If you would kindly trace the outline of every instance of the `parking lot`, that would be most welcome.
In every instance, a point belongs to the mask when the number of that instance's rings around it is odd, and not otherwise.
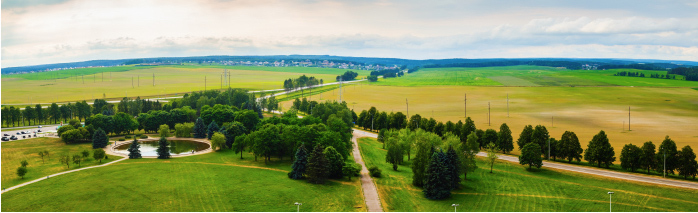
[[[59,125],[51,125],[49,126],[42,126],[42,128],[38,128],[38,126],[34,128],[27,129],[11,130],[4,130],[0,131],[0,134],[2,134],[2,142],[13,141],[12,136],[16,137],[16,140],[21,140],[33,138],[37,137],[41,137],[45,136],[47,132],[49,133],[53,132],[54,134],[56,131],[56,127]]]

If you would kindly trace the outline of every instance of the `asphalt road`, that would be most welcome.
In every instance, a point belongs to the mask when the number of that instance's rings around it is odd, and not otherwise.
[[[26,126],[10,128],[3,128],[0,132],[3,138],[4,137],[8,137],[8,138],[14,135],[15,136],[20,140],[32,138],[34,138],[34,134],[36,131],[36,137],[43,137],[46,132],[51,130],[55,131],[55,128],[59,126],[60,125],[42,125],[42,128],[38,128],[37,126],[32,126],[35,128],[23,129],[28,127]],[[22,131],[27,132],[31,132],[31,134],[21,134]],[[5,134],[9,134],[11,136],[5,136]],[[40,133],[37,131],[39,130],[43,131]],[[9,142],[7,141],[1,141],[4,142]],[[16,133],[20,133],[19,135]],[[25,137],[27,138],[23,138],[23,136]],[[9,141],[13,141],[15,140],[11,140]],[[30,136],[32,137],[27,137]]]
[[[636,174],[618,172],[602,169],[559,163],[544,161],[542,166],[544,167],[581,173],[613,178],[647,183],[670,186],[698,190],[698,182],[693,182],[662,178],[654,176],[648,176]],[[354,129],[355,135],[361,135],[363,136],[377,138],[377,134]],[[499,159],[512,162],[518,163],[518,157],[503,155],[498,155]],[[486,157],[487,153],[479,151],[478,156]]]

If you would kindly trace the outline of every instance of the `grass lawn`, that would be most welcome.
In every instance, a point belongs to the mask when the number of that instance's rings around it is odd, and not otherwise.
[[[498,131],[501,124],[506,123],[511,129],[514,140],[518,139],[520,133],[525,125],[545,125],[552,137],[559,139],[565,131],[574,131],[579,138],[583,149],[599,130],[605,130],[618,158],[624,144],[632,143],[639,146],[646,141],[653,141],[657,147],[667,134],[676,142],[679,149],[687,145],[694,148],[698,147],[698,105],[698,91],[688,88],[622,87],[499,87],[453,86],[410,87],[390,86],[381,86],[372,84],[345,87],[342,99],[358,114],[374,105],[379,111],[407,113],[405,98],[409,100],[409,115],[419,114],[423,117],[432,117],[441,122],[464,120],[464,93],[467,93],[467,115],[474,120],[477,128],[485,130],[490,128]],[[338,92],[323,92],[323,100],[338,100]],[[628,131],[628,107],[631,108],[631,131]],[[283,109],[290,109],[292,101],[281,102]],[[488,124],[488,102],[491,107],[491,124]],[[507,115],[507,94],[509,98],[509,115]],[[311,98],[316,101],[319,96],[315,95]],[[513,154],[519,154],[516,149]]]
[[[391,165],[384,162],[386,151],[381,149],[382,144],[371,138],[360,138],[359,145],[364,159],[368,167],[375,165],[381,169],[383,176],[375,179],[385,211],[423,211],[442,212],[453,211],[452,203],[460,204],[457,211],[578,211],[593,211],[597,212],[608,211],[609,203],[607,191],[613,191],[613,211],[693,211],[698,208],[698,192],[692,190],[643,184],[561,171],[542,169],[529,170],[520,165],[501,161],[495,164],[493,174],[486,167],[483,159],[478,159],[478,169],[468,174],[468,180],[462,182],[462,188],[453,191],[451,197],[444,200],[430,200],[425,198],[420,188],[412,186],[412,173],[408,161],[403,165],[399,166],[398,171],[393,171]]]
[[[88,143],[78,144],[66,144],[57,138],[41,137],[42,138],[29,139],[6,142],[2,142],[0,148],[2,155],[2,187],[5,188],[13,186],[49,175],[73,169],[97,165],[100,163],[92,158],[92,144]],[[70,156],[77,154],[84,150],[88,150],[90,154],[89,158],[84,159],[80,166],[71,164],[69,169],[63,164],[59,163],[59,156],[66,154]],[[27,168],[28,172],[23,179],[16,175],[16,171],[22,160],[27,160],[28,164]],[[44,163],[38,155],[39,151],[49,150],[49,156],[44,158]],[[102,164],[122,158],[123,157],[109,155],[108,159],[102,160]]]
[[[224,69],[228,70],[230,75],[231,87],[258,90],[278,89],[283,88],[283,81],[290,78],[296,78],[304,74],[321,79],[326,83],[334,82],[337,75],[340,75],[349,70],[340,69],[305,67],[258,67],[236,66],[174,66],[134,67],[127,66],[123,67],[99,68],[89,68],[51,72],[9,75],[2,75],[2,104],[31,103],[47,103],[69,101],[93,100],[97,98],[109,98],[157,96],[177,96],[188,92],[221,88],[221,75]],[[368,71],[357,71],[362,76],[368,75]],[[153,73],[155,77],[155,85],[153,85]],[[104,71],[104,79],[101,78]]]
[[[29,185],[3,194],[2,211],[163,211],[260,211],[273,212],[284,211],[288,212],[296,210],[295,202],[302,202],[301,211],[366,211],[358,178],[329,181],[323,185],[310,184],[303,180],[293,180],[288,178],[287,174],[291,169],[291,159],[279,160],[275,158],[266,165],[261,157],[256,163],[252,154],[244,154],[245,159],[241,160],[240,155],[227,150],[207,154],[166,160],[154,159],[131,159],[107,166],[68,174]]]

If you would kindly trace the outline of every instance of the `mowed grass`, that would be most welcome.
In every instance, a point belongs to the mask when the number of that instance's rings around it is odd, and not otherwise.
[[[262,67],[186,66],[159,66],[155,67],[133,67],[91,68],[68,70],[55,72],[12,75],[3,75],[2,82],[2,104],[33,103],[47,103],[69,101],[93,100],[97,98],[117,98],[142,96],[174,96],[189,92],[207,89],[221,89],[222,73],[226,68],[230,75],[230,87],[257,90],[279,89],[283,87],[283,81],[290,78],[296,78],[302,75],[314,76],[328,83],[336,81],[336,76],[348,71],[344,69],[316,68],[312,67]],[[62,76],[58,79],[51,78],[50,74],[57,74],[65,75],[72,73],[79,75],[70,77]],[[355,71],[366,75],[367,71]],[[102,71],[104,71],[104,79],[102,79]],[[154,86],[153,83],[153,75],[155,75]]]
[[[613,191],[613,211],[629,211],[633,212],[650,211],[695,211],[698,207],[698,192],[694,190],[657,186],[562,171],[543,169],[529,170],[518,164],[500,161],[495,164],[492,174],[483,159],[478,158],[477,163],[480,168],[468,174],[467,180],[462,182],[462,188],[453,191],[451,197],[443,200],[430,200],[425,198],[421,189],[412,185],[412,172],[406,157],[405,164],[398,167],[398,171],[392,170],[392,166],[384,161],[387,151],[382,149],[382,144],[371,138],[359,138],[359,146],[367,167],[378,166],[382,171],[382,178],[374,178],[385,210],[401,212],[418,211],[443,212],[453,211],[451,204],[460,204],[457,211],[554,211],[573,212],[577,211],[596,212],[608,211],[609,205],[608,191]]]
[[[101,164],[92,157],[93,152],[92,145],[88,143],[67,145],[58,138],[40,137],[42,138],[29,139],[14,141],[0,143],[0,148],[2,155],[2,187],[6,188],[53,174],[69,170]],[[90,156],[83,161],[80,166],[71,164],[69,168],[59,162],[59,157],[67,153],[71,158],[75,154],[79,154],[84,150],[90,151]],[[27,167],[28,172],[23,179],[16,175],[16,171],[23,159],[29,163]],[[109,155],[107,159],[102,160],[102,164],[122,158],[123,157]],[[44,163],[37,153],[45,150],[49,150],[49,156],[44,158]]]
[[[106,166],[63,175],[26,186],[3,194],[2,211],[130,211],[146,212],[150,211],[173,212],[187,211],[191,212],[210,211],[226,212],[239,211],[289,212],[296,210],[295,202],[303,203],[301,211],[341,212],[366,210],[358,178],[328,181],[325,185],[310,184],[303,180],[293,180],[288,178],[287,174],[291,169],[291,159],[279,160],[275,158],[266,165],[261,157],[256,163],[252,154],[244,153],[244,160],[240,160],[240,155],[227,150],[207,154],[166,160],[156,159],[131,159]]]
[[[640,146],[647,141],[653,141],[657,147],[668,134],[675,142],[679,149],[687,145],[694,148],[698,147],[698,105],[698,91],[688,88],[611,87],[486,87],[448,86],[414,87],[380,86],[376,84],[366,84],[344,88],[343,99],[357,114],[374,106],[380,111],[407,113],[406,98],[409,103],[409,115],[419,114],[423,117],[432,117],[441,122],[464,120],[464,94],[467,93],[467,115],[472,118],[479,129],[494,129],[498,131],[501,123],[507,123],[513,133],[514,140],[518,139],[520,133],[526,125],[545,125],[553,138],[560,139],[564,131],[573,131],[579,137],[582,147],[586,149],[589,141],[601,130],[605,130],[618,158],[624,145],[630,143]],[[338,91],[322,93],[323,100],[338,100]],[[628,131],[628,107],[631,108],[631,131]],[[281,103],[284,109],[289,109],[292,104],[290,100]],[[491,109],[490,124],[488,124],[488,102]],[[509,115],[507,115],[507,94],[509,98]],[[315,100],[320,96],[315,95],[311,98]],[[518,155],[518,148],[513,153]]]
[[[666,71],[649,71],[630,69],[592,70],[569,70],[562,68],[523,65],[521,66],[491,67],[473,68],[454,67],[448,68],[432,68],[422,69],[417,72],[408,74],[400,78],[379,79],[378,85],[399,86],[517,86],[641,86],[664,87],[693,87],[698,86],[698,82],[669,79],[663,79],[649,78],[650,74],[666,74]],[[620,71],[637,72],[643,73],[648,77],[642,78],[638,77],[612,76]],[[677,79],[683,79],[683,76],[677,76]]]

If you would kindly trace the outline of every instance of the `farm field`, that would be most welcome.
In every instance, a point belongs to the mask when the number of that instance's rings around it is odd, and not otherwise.
[[[258,90],[278,89],[283,88],[283,80],[297,77],[304,74],[322,79],[325,83],[334,82],[337,75],[340,75],[349,70],[342,69],[295,67],[258,67],[236,66],[184,66],[127,67],[89,68],[49,72],[2,76],[2,104],[35,103],[50,103],[54,102],[92,100],[96,98],[119,98],[123,97],[179,95],[185,93],[207,89],[221,89],[221,75],[224,69],[228,69],[230,75],[231,87]],[[370,71],[354,70],[361,76],[366,76]],[[153,73],[155,77],[155,86],[153,86]],[[102,81],[102,72],[104,72],[104,81]]]
[[[130,159],[107,166],[63,175],[25,186],[3,194],[2,211],[138,211],[142,212],[155,211],[173,212],[178,211],[246,211],[287,212],[296,210],[295,202],[302,202],[301,211],[366,211],[358,178],[328,181],[325,185],[310,184],[303,180],[292,180],[286,175],[291,169],[291,159],[280,161],[275,158],[266,166],[261,158],[256,162],[251,154],[244,153],[244,159],[240,161],[240,155],[228,150],[208,154],[164,160],[158,159]]]
[[[410,87],[390,86],[382,86],[378,84],[359,84],[361,85],[344,87],[343,99],[357,114],[374,106],[380,111],[395,112],[399,111],[406,112],[405,98],[409,100],[409,115],[419,114],[423,117],[433,117],[440,122],[464,120],[464,93],[467,93],[467,115],[472,118],[479,129],[494,129],[498,131],[501,124],[506,122],[512,131],[515,141],[525,125],[545,125],[553,138],[559,139],[565,131],[574,131],[585,149],[589,140],[601,130],[605,130],[618,158],[623,145],[632,143],[638,146],[647,141],[653,141],[657,147],[666,135],[670,136],[680,148],[687,145],[698,148],[698,91],[688,88],[620,87],[499,87],[453,86]],[[338,100],[338,91],[322,93],[324,100]],[[631,131],[627,131],[628,125],[628,107],[631,108]],[[284,109],[289,109],[292,104],[290,100],[281,103]],[[488,125],[488,102],[491,106],[491,125]],[[507,116],[507,93],[509,97],[509,116]],[[314,95],[311,99],[318,100],[320,95]],[[513,153],[519,154],[516,148]]]
[[[499,212],[510,211],[560,211],[569,212],[590,211],[597,212],[608,211],[609,205],[608,191],[613,191],[613,211],[692,211],[698,207],[698,193],[691,190],[643,184],[546,169],[527,170],[524,166],[512,163],[499,161],[495,164],[493,173],[489,173],[489,168],[485,168],[484,159],[478,159],[477,163],[480,168],[468,174],[468,179],[462,182],[462,188],[453,191],[450,198],[436,201],[424,198],[422,190],[412,185],[412,172],[408,161],[398,167],[398,171],[392,170],[392,165],[385,162],[386,150],[381,149],[382,144],[371,138],[359,138],[359,146],[367,167],[378,166],[382,171],[382,177],[374,178],[385,210],[401,212],[410,211],[419,211],[442,212],[453,211],[451,204],[460,204],[457,211],[495,211]]]
[[[403,77],[399,78],[380,79],[377,85],[396,86],[641,86],[664,87],[698,87],[698,82],[681,80],[649,78],[649,74],[666,74],[666,71],[651,71],[628,69],[596,70],[569,70],[560,68],[536,66],[508,66],[506,67],[493,67],[471,68],[454,67],[450,68],[433,68],[421,69],[417,72],[407,74]],[[638,77],[616,76],[612,75],[622,71],[643,73],[648,77],[642,78]],[[683,76],[677,76],[677,79],[683,79]]]
[[[57,138],[40,137],[40,138],[6,142],[1,142],[2,164],[2,188],[6,188],[53,174],[74,169],[92,166],[100,164],[92,156],[92,147],[91,143],[75,144],[68,145]],[[90,156],[84,159],[80,166],[71,164],[69,168],[59,162],[59,156],[66,154],[70,156],[77,154],[84,150],[90,151]],[[27,160],[28,164],[27,168],[28,172],[23,180],[15,174],[22,160]],[[102,164],[123,158],[119,156],[108,155],[108,159],[102,160]],[[43,163],[37,152],[49,150],[49,156],[44,158]]]

